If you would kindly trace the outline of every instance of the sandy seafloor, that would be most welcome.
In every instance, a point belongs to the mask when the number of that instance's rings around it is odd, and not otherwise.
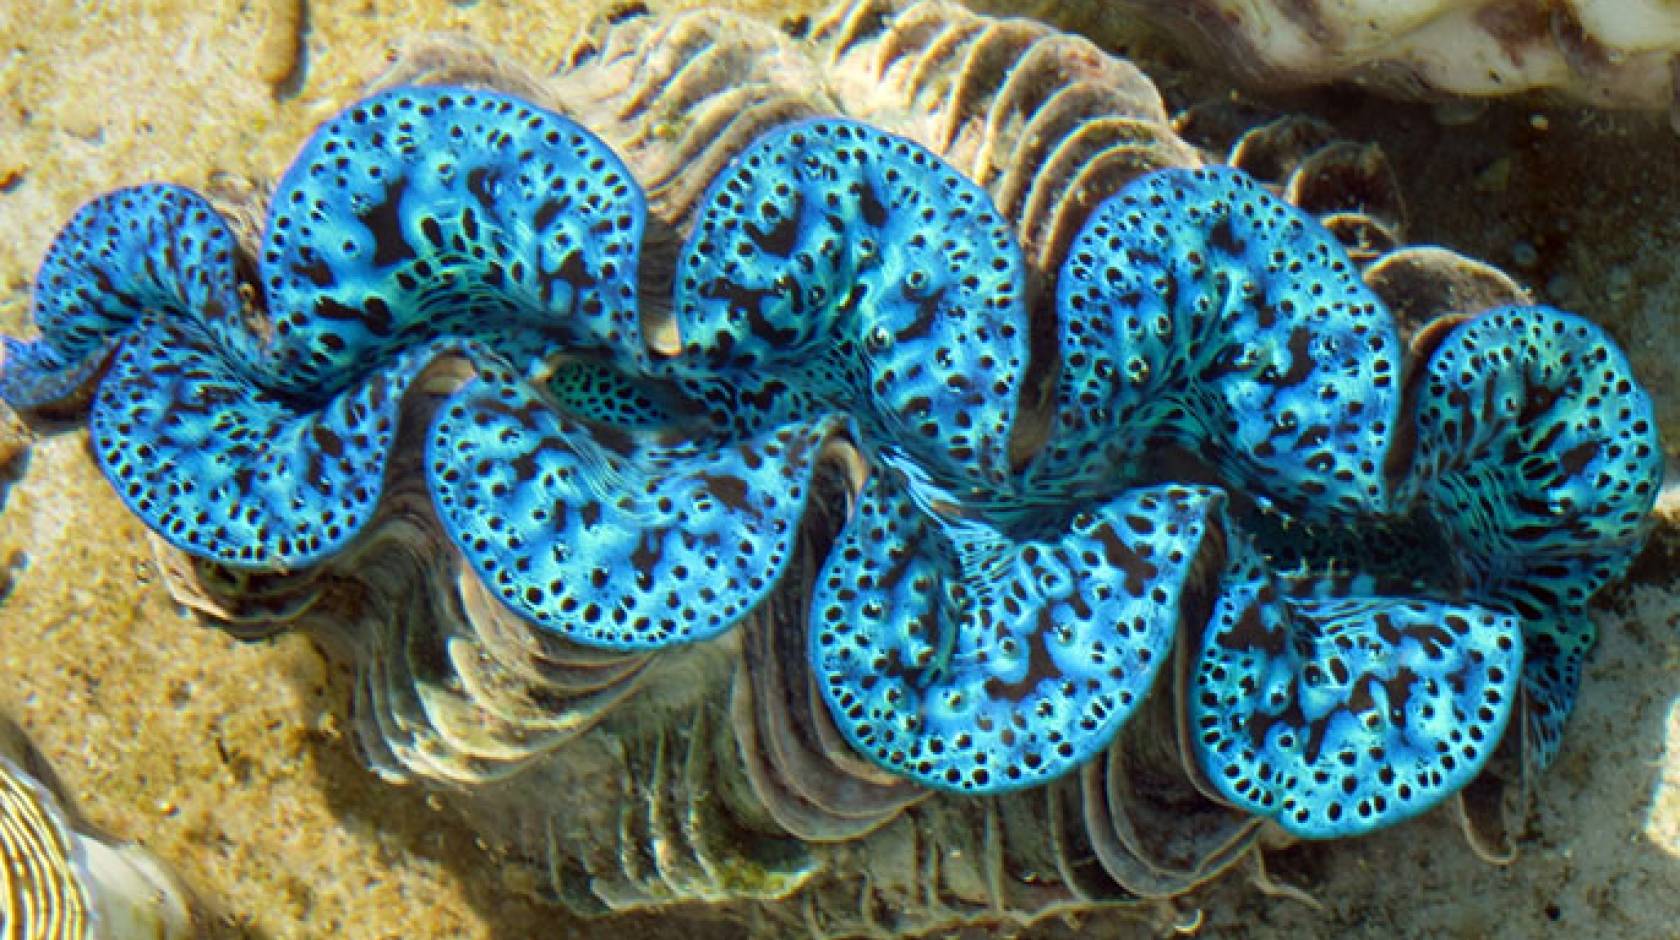
[[[141,841],[165,859],[206,899],[214,937],[351,938],[697,937],[738,935],[739,925],[689,909],[667,916],[577,923],[504,885],[491,849],[412,788],[391,788],[361,769],[343,732],[349,674],[299,635],[242,644],[176,610],[156,575],[144,537],[95,469],[82,431],[37,440],[26,464],[15,458],[24,432],[0,423],[0,482],[25,469],[0,508],[0,707],[26,725],[88,817],[117,837]],[[253,0],[62,3],[0,3],[0,331],[25,333],[29,281],[53,233],[78,204],[109,187],[155,179],[202,186],[211,170],[275,177],[312,127],[348,101],[397,38],[423,30],[464,29],[535,65],[554,61],[579,22],[606,4],[422,3]],[[1559,763],[1543,780],[1514,865],[1496,868],[1476,859],[1443,812],[1359,841],[1298,847],[1268,855],[1272,876],[1320,898],[1322,908],[1263,893],[1241,871],[1180,904],[1204,936],[1680,937],[1680,588],[1676,526],[1667,525],[1627,586],[1611,593],[1600,616],[1604,631]],[[1379,140],[1390,151],[1411,204],[1411,240],[1446,244],[1505,266],[1546,300],[1594,315],[1624,341],[1660,405],[1672,449],[1680,426],[1680,140],[1661,117],[1610,115],[1526,103],[1474,110],[1385,103],[1340,90],[1272,102],[1328,116],[1350,137]],[[1046,936],[1145,937],[1153,932],[1114,915],[1046,925]],[[784,17],[816,7],[805,0],[724,3]]]

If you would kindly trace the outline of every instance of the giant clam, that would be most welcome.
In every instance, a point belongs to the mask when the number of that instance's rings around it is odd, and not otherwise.
[[[1430,321],[1403,351],[1376,271],[1431,272],[1426,263],[1377,250],[1365,278],[1332,233],[1243,174],[1209,166],[1173,133],[1147,79],[1087,44],[1024,21],[988,20],[952,6],[855,3],[814,24],[806,41],[721,13],[601,23],[551,82],[510,75],[470,50],[430,50],[316,133],[270,199],[265,231],[244,241],[209,201],[181,187],[139,186],[90,202],[53,245],[36,288],[37,343],[9,342],[0,388],[17,407],[57,406],[92,381],[94,449],[120,495],[159,534],[180,598],[246,630],[300,623],[345,649],[362,670],[356,712],[369,765],[392,778],[464,783],[454,800],[485,827],[521,833],[547,892],[584,912],[754,897],[822,932],[918,932],[1175,895],[1213,876],[1255,847],[1265,819],[1308,839],[1357,834],[1413,815],[1478,781],[1503,739],[1519,773],[1548,761],[1579,677],[1586,599],[1619,574],[1642,539],[1659,465],[1648,401],[1603,333],[1571,314],[1511,304]]]

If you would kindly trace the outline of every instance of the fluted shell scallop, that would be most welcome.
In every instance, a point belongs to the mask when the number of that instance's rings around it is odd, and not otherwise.
[[[1591,631],[1583,605],[1639,545],[1652,492],[1653,434],[1620,354],[1585,320],[1535,307],[1497,270],[1441,249],[1405,248],[1402,189],[1382,155],[1305,121],[1274,121],[1213,154],[1183,140],[1146,75],[1083,38],[941,1],[856,0],[789,32],[720,10],[609,16],[584,31],[547,78],[452,38],[420,40],[315,139],[276,189],[226,184],[212,203],[177,187],[125,190],[94,206],[145,221],[118,235],[148,244],[173,224],[204,264],[171,273],[192,308],[126,339],[121,302],[77,294],[79,270],[59,256],[43,268],[43,345],[11,344],[0,392],[29,406],[88,380],[77,359],[121,347],[93,411],[95,449],[126,501],[153,525],[163,572],[177,599],[242,635],[305,628],[356,665],[355,742],[374,773],[429,784],[546,898],[590,914],[699,902],[761,901],[768,930],[886,936],[1011,926],[1110,905],[1154,910],[1253,855],[1268,830],[1314,839],[1358,834],[1449,801],[1483,852],[1508,850],[1509,798],[1553,754]],[[1557,406],[1507,419],[1453,411],[1464,396],[1503,403],[1525,387]],[[1540,522],[1532,485],[1579,514],[1568,538]],[[179,475],[214,433],[237,441],[235,460]],[[176,375],[192,386],[179,413],[148,404]],[[1433,437],[1419,445],[1397,426],[1417,406]],[[1488,560],[1507,548],[1536,560],[1515,573]],[[1559,378],[1576,361],[1593,365],[1586,390]],[[1564,437],[1580,446],[1560,461],[1535,444]],[[1479,356],[1507,363],[1477,388]],[[194,518],[170,500],[185,495],[211,509]],[[1598,503],[1581,479],[1614,481]],[[256,286],[217,272],[264,271]]]

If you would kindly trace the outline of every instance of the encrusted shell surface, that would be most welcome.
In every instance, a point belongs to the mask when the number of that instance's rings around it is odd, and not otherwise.
[[[1665,2],[1591,0],[1494,2],[1490,0],[1372,0],[1346,3],[1244,2],[1237,0],[1140,0],[1042,3],[994,2],[992,7],[1042,15],[1115,40],[1137,37],[1137,17],[1169,33],[1176,42],[1198,51],[1206,64],[1232,72],[1250,83],[1277,88],[1335,80],[1352,80],[1407,97],[1455,95],[1488,96],[1544,91],[1598,106],[1674,109],[1680,44],[1680,13]]]

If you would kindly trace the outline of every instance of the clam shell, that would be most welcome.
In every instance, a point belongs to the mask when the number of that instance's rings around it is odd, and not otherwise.
[[[791,575],[747,621],[710,642],[647,654],[582,647],[517,618],[488,593],[432,516],[412,436],[399,439],[379,513],[349,552],[304,575],[250,578],[164,554],[166,579],[178,600],[242,631],[304,628],[357,665],[354,729],[366,763],[388,779],[430,786],[546,898],[588,915],[698,901],[761,900],[769,923],[826,937],[1027,926],[1044,918],[1112,905],[1143,908],[1201,886],[1258,850],[1261,822],[1210,795],[1173,720],[1183,679],[1163,675],[1149,705],[1100,759],[1045,787],[976,800],[933,793],[882,771],[847,747],[813,685],[805,645],[809,582],[849,510],[839,488],[812,503]],[[407,47],[374,87],[446,82],[510,91],[575,117],[617,151],[649,195],[646,271],[666,272],[709,181],[764,131],[813,115],[848,114],[924,144],[984,188],[1025,246],[1035,336],[1044,343],[1056,271],[1074,235],[1106,197],[1150,169],[1199,166],[1207,158],[1174,131],[1158,91],[1134,65],[1035,21],[985,17],[955,3],[856,0],[815,21],[800,38],[755,19],[715,10],[606,18],[585,29],[547,78],[522,71],[459,39],[433,37]],[[1439,249],[1400,248],[1406,216],[1395,175],[1379,152],[1343,141],[1316,121],[1277,121],[1242,136],[1231,155],[1362,250],[1367,284],[1416,322],[1521,290],[1496,270]],[[402,426],[423,429],[440,401],[469,377],[445,364],[423,378],[405,400]],[[670,284],[642,283],[649,342],[674,349],[674,325],[660,310]],[[1486,819],[1466,795],[1467,818]]]

